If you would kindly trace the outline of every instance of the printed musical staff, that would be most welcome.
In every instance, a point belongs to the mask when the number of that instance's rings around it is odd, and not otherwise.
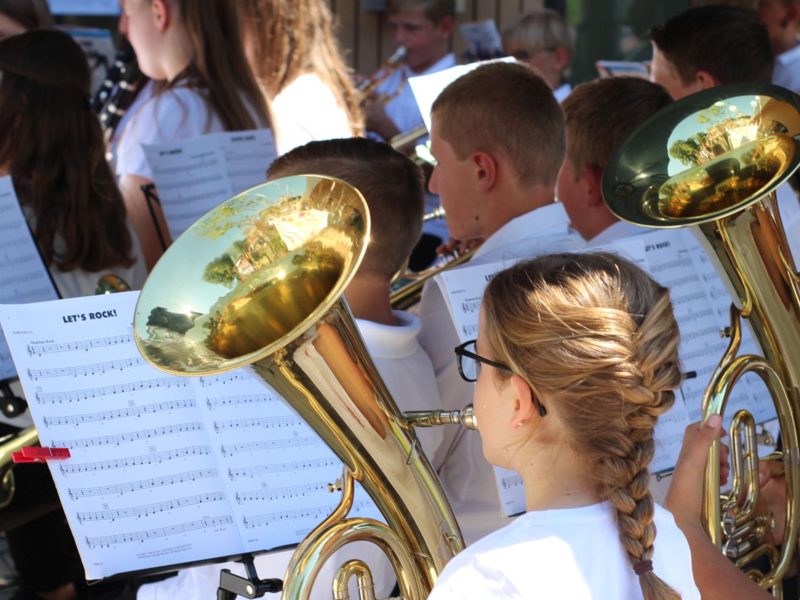
[[[116,385],[67,392],[45,393],[36,392],[36,399],[41,404],[71,402],[117,394],[127,393],[147,389],[181,387],[187,387],[189,383],[186,377],[165,377],[164,378],[152,379]]]
[[[243,518],[243,523],[246,529],[250,529],[262,526],[267,526],[283,520],[294,520],[308,517],[312,517],[320,519],[326,517],[338,506],[334,504],[326,506],[296,509],[259,515],[247,516]],[[370,506],[372,502],[365,500],[353,502],[351,511],[358,512],[363,508]]]
[[[123,495],[127,493],[169,485],[209,478],[219,477],[217,469],[203,469],[192,471],[120,484],[84,488],[68,489],[69,496],[74,500],[85,497],[113,495]]]
[[[191,423],[184,423],[120,434],[91,438],[71,440],[52,440],[52,446],[62,448],[86,448],[105,445],[118,445],[122,443],[135,441],[179,433],[195,431],[202,431],[204,427],[202,422],[195,422]]]
[[[477,334],[478,330],[478,326],[471,324],[467,324],[462,327],[464,338],[471,338]]]
[[[476,300],[466,301],[462,302],[462,310],[466,313],[470,313],[480,311],[481,301],[482,300],[478,299]]]
[[[113,336],[83,341],[79,341],[56,344],[30,345],[27,347],[29,355],[41,356],[45,354],[58,353],[63,353],[75,351],[87,351],[98,348],[133,343],[133,334],[129,334]]]
[[[302,469],[322,468],[340,465],[341,463],[337,458],[332,457],[294,462],[270,464],[251,467],[231,468],[228,472],[229,477],[232,481],[244,477],[252,477],[283,472],[290,472]]]
[[[90,549],[94,549],[100,547],[107,547],[119,544],[134,542],[143,542],[147,540],[164,537],[197,530],[215,528],[232,524],[233,520],[231,516],[225,516],[214,518],[204,519],[176,525],[145,531],[97,537],[87,537],[86,542]]]
[[[80,375],[86,376],[97,374],[102,374],[112,370],[120,370],[146,365],[146,361],[141,357],[137,357],[127,359],[80,366],[49,369],[29,369],[28,374],[31,379],[36,380],[42,378],[65,377],[69,376],[76,377]]]
[[[267,394],[259,394],[255,395],[243,395],[230,397],[212,398],[207,399],[207,407],[212,410],[220,407],[247,404],[251,404],[268,403],[278,401],[277,397]],[[207,385],[207,382],[204,384],[203,380],[204,378],[200,378],[201,385]]]
[[[47,427],[62,425],[79,425],[83,423],[95,422],[130,417],[138,417],[142,415],[168,411],[184,408],[192,408],[196,406],[194,399],[180,400],[156,403],[147,405],[130,407],[122,409],[85,414],[50,417],[45,416],[43,419]]]
[[[214,429],[218,432],[231,429],[243,429],[257,427],[270,429],[275,428],[283,428],[303,425],[304,423],[299,417],[289,416],[281,416],[279,417],[264,417],[248,419],[243,419],[214,422]]]
[[[228,456],[239,453],[248,452],[253,452],[278,449],[293,448],[307,446],[319,445],[323,443],[319,437],[313,437],[293,438],[226,445],[221,445],[221,452],[223,456]]]
[[[238,370],[218,375],[206,377],[200,377],[199,380],[201,386],[206,387],[219,383],[224,384],[239,381],[246,381],[252,379],[252,377],[246,370]]]
[[[257,501],[261,502],[270,500],[285,499],[300,497],[309,495],[313,493],[328,490],[328,482],[318,482],[309,484],[279,488],[240,492],[236,492],[236,499],[237,503],[242,504],[248,502]]]
[[[155,453],[117,459],[85,463],[60,463],[59,468],[62,474],[86,473],[145,465],[157,464],[183,457],[192,456],[208,455],[212,452],[210,446],[200,445],[174,449]]]
[[[516,487],[523,485],[523,481],[520,475],[517,474],[502,478],[502,487],[507,490],[511,488]]]
[[[121,509],[92,512],[77,512],[78,521],[82,524],[88,521],[100,521],[104,520],[115,521],[119,519],[134,517],[144,517],[166,511],[205,503],[225,500],[225,494],[222,492],[216,492],[202,494],[136,507]]]

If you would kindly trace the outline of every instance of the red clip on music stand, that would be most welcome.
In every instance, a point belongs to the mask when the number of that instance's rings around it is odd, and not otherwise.
[[[44,463],[50,460],[63,460],[71,457],[69,449],[65,448],[35,447],[22,447],[20,452],[16,452],[12,453],[12,461],[15,463]]]

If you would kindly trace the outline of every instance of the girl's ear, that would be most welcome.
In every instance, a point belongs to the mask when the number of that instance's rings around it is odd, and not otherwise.
[[[168,28],[171,23],[173,14],[172,9],[167,0],[152,0],[151,7],[152,13],[159,31],[159,32],[163,32]]]
[[[516,428],[523,423],[530,423],[538,414],[534,400],[533,393],[528,383],[519,375],[512,375],[509,381],[514,393],[514,410],[512,416],[511,428]]]

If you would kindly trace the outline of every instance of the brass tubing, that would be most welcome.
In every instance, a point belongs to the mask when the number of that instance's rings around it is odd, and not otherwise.
[[[375,600],[374,585],[369,567],[361,560],[354,559],[344,563],[335,576],[333,584],[333,600],[350,600],[349,585],[350,578],[354,576],[357,577],[359,600]]]

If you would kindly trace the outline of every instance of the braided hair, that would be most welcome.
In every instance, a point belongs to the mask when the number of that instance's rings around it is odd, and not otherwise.
[[[656,533],[653,498],[650,491],[648,466],[655,452],[654,429],[658,418],[674,404],[674,391],[681,383],[681,373],[678,355],[679,332],[667,290],[633,264],[609,253],[554,254],[523,262],[497,275],[488,285],[483,302],[488,344],[495,358],[525,379],[532,389],[548,399],[547,409],[558,414],[564,425],[570,444],[588,465],[597,494],[615,508],[620,540],[635,570],[652,559]],[[639,578],[645,600],[679,600],[680,596],[651,570],[643,570]],[[497,369],[495,377],[510,377]]]

